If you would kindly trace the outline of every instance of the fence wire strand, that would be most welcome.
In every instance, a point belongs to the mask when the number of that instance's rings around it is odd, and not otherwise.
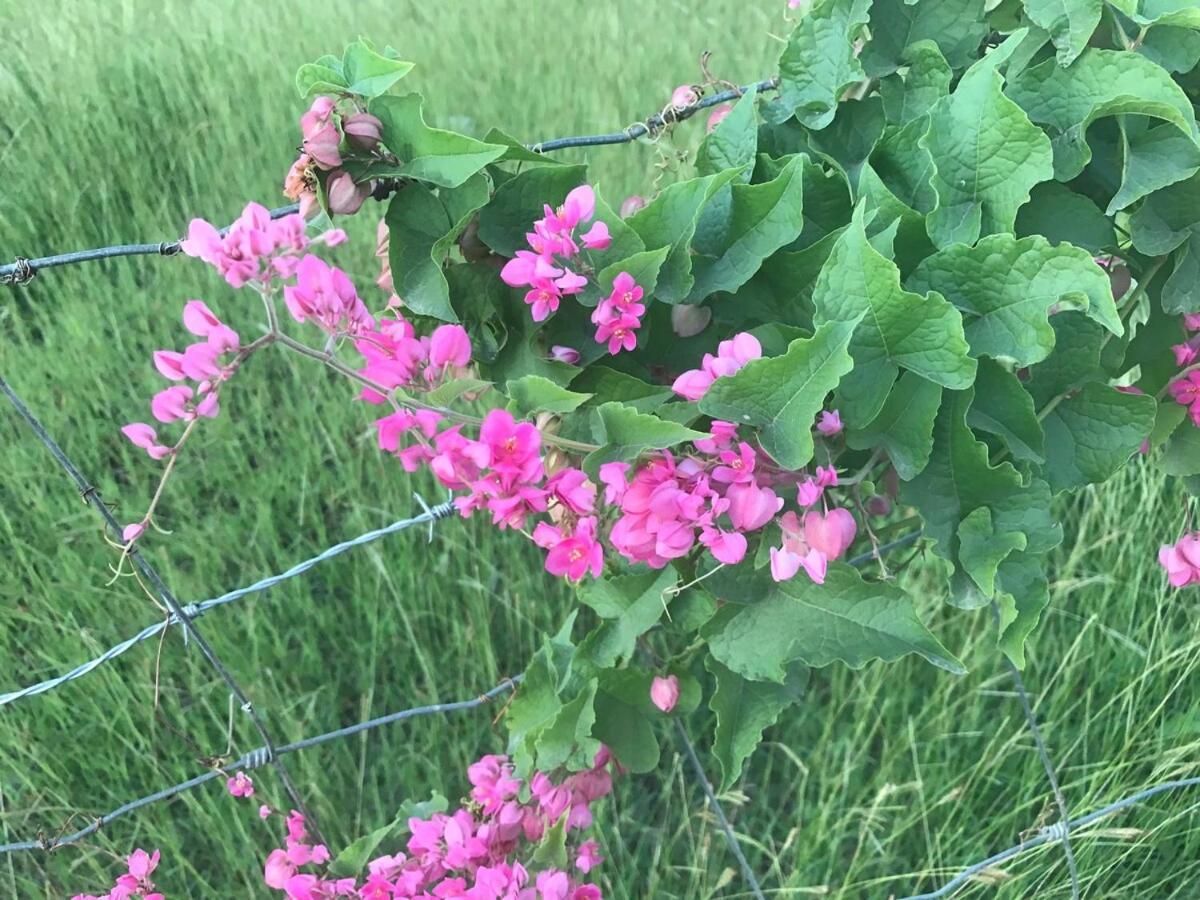
[[[726,90],[701,99],[695,104],[678,111],[668,107],[619,132],[547,139],[527,145],[527,149],[540,154],[565,149],[628,143],[644,136],[652,136],[671,124],[684,121],[700,111],[737,98],[749,90],[768,91],[778,87],[778,78],[770,78],[742,87]],[[181,239],[171,239],[157,242],[119,245],[69,252],[37,258],[18,257],[11,263],[0,265],[0,284],[19,285],[28,283],[40,270],[85,262],[121,257],[144,255],[174,256],[180,252]],[[300,205],[291,204],[270,210],[271,218],[277,218],[297,212]],[[375,192],[376,199],[382,199],[390,195],[393,184]],[[228,232],[228,226],[220,231]]]
[[[218,597],[184,605],[183,612],[194,621],[213,609],[265,590],[304,573],[319,564],[351,549],[374,541],[386,536],[421,524],[432,523],[451,514],[455,507],[448,501],[431,508],[427,507],[421,515],[397,521],[385,527],[373,530],[335,545],[279,574],[264,578],[248,586],[228,592]],[[96,657],[58,676],[0,695],[0,707],[17,700],[47,692],[84,676],[106,662],[113,660],[139,644],[160,634],[165,629],[180,622],[172,612],[167,618],[147,626],[134,635],[115,645]]]

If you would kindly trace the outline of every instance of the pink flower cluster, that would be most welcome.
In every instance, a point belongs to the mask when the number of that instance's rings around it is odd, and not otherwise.
[[[697,402],[705,395],[717,378],[734,374],[749,362],[762,356],[761,344],[751,333],[743,332],[719,344],[717,355],[704,354],[701,368],[686,371],[676,378],[672,386],[673,391],[688,400]]]
[[[119,876],[109,892],[99,896],[88,894],[76,894],[71,900],[136,900],[164,900],[164,894],[155,890],[155,886],[150,877],[160,862],[160,853],[156,849],[151,855],[138,848],[126,860],[127,872]]]
[[[363,151],[369,156],[376,152],[382,136],[382,124],[378,118],[362,110],[355,104],[352,112],[338,110],[335,100],[326,96],[318,96],[300,119],[302,135],[301,153],[290,169],[285,180],[284,194],[300,202],[300,216],[306,216],[316,202],[316,178],[313,169],[329,173],[325,181],[326,200],[331,213],[350,215],[358,210],[374,188],[373,180],[357,183],[344,167],[343,138],[348,152]]]
[[[1190,532],[1180,537],[1175,544],[1161,546],[1158,557],[1159,563],[1167,572],[1169,583],[1176,588],[1200,583],[1200,532]]]
[[[251,202],[224,235],[209,222],[198,218],[191,221],[187,237],[179,245],[186,255],[200,259],[215,267],[232,287],[238,288],[255,281],[266,281],[276,275],[290,275],[295,263],[291,255],[304,250],[308,245],[303,216],[295,214],[272,220],[267,208]]]
[[[331,266],[315,255],[307,254],[294,266],[295,284],[284,286],[284,302],[296,322],[311,321],[330,335],[360,335],[374,328],[375,321],[358,295],[353,282],[342,270]]]
[[[820,584],[824,583],[828,562],[842,556],[856,538],[857,526],[852,514],[844,508],[835,508],[826,512],[812,510],[806,511],[802,519],[794,512],[788,511],[780,518],[779,523],[783,536],[782,547],[770,549],[770,566],[774,581],[790,580],[802,567],[813,582]]]
[[[501,270],[501,280],[513,287],[529,287],[525,297],[534,321],[544,321],[559,308],[562,297],[579,294],[586,286],[589,280],[568,265],[585,249],[603,250],[612,244],[607,223],[597,219],[587,231],[577,238],[574,230],[593,219],[595,214],[595,193],[591,186],[583,185],[572,190],[558,209],[544,206],[544,216],[533,223],[533,230],[525,236],[531,250],[520,250]],[[615,278],[611,292],[598,306],[591,319],[597,327],[595,339],[600,343],[606,343],[611,354],[636,347],[636,331],[645,312],[642,289],[627,272],[622,272]]]
[[[286,846],[272,851],[266,859],[263,876],[267,886],[283,892],[289,900],[314,900],[343,896],[374,900],[410,898],[453,900],[602,900],[600,889],[582,879],[602,861],[596,841],[569,842],[568,857],[573,863],[568,870],[551,868],[533,874],[521,861],[563,817],[568,834],[589,828],[593,820],[591,805],[612,791],[608,749],[601,749],[589,770],[570,775],[558,783],[539,771],[528,782],[528,802],[520,799],[523,785],[505,756],[486,755],[468,768],[471,801],[450,814],[437,813],[427,818],[410,817],[406,852],[380,856],[368,863],[366,878],[329,879],[300,869],[324,864],[330,856],[322,845],[309,845],[303,816],[294,811],[288,816]]]
[[[1188,408],[1189,415],[1195,425],[1200,428],[1200,370],[1191,369],[1200,359],[1200,335],[1194,332],[1200,332],[1200,314],[1188,314],[1183,316],[1183,327],[1192,334],[1186,342],[1171,346],[1176,365],[1189,369],[1179,377],[1169,383],[1168,389],[1171,396],[1176,402]]]

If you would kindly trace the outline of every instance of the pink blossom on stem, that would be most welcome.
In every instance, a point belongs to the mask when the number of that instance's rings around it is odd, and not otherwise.
[[[842,432],[844,426],[839,411],[835,409],[831,411],[822,411],[818,419],[816,428],[824,436],[829,437],[834,436]]]
[[[121,429],[122,433],[136,446],[145,450],[152,459],[159,460],[172,453],[172,448],[158,443],[157,433],[153,427],[143,423],[131,423]]]
[[[343,170],[337,170],[330,175],[325,186],[327,203],[330,213],[341,215],[351,215],[357,212],[365,201],[370,196],[374,186],[373,181],[356,182],[350,174]]]
[[[596,536],[597,526],[597,518],[589,516],[579,520],[573,533],[559,541],[549,548],[545,564],[546,570],[552,574],[566,577],[572,581],[579,581],[589,572],[593,578],[599,578],[603,568],[603,549]]]
[[[577,365],[581,358],[581,355],[578,350],[567,346],[557,345],[553,345],[551,349],[550,359],[571,365]]]
[[[652,681],[650,691],[650,699],[656,707],[663,712],[668,714],[675,708],[680,696],[680,689],[678,677],[672,674],[665,677],[655,676]]]
[[[349,142],[360,149],[370,151],[376,148],[382,137],[382,122],[375,116],[366,112],[357,112],[342,118],[342,130]]]
[[[248,798],[254,796],[254,788],[252,779],[242,771],[238,771],[235,775],[227,780],[227,790],[233,797],[242,798]]]
[[[1200,583],[1200,533],[1192,532],[1181,536],[1174,545],[1161,546],[1158,556],[1159,563],[1167,572],[1169,583],[1176,588]]]
[[[701,399],[717,378],[734,374],[751,361],[762,357],[761,343],[752,335],[744,332],[735,335],[732,339],[720,342],[717,355],[704,354],[701,368],[684,372],[673,383],[672,390],[689,400],[695,401]]]

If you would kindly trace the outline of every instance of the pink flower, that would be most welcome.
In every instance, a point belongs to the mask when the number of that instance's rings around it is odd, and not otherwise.
[[[129,874],[139,881],[145,881],[158,866],[160,859],[160,853],[157,849],[151,854],[147,854],[143,849],[137,849],[127,858],[128,870]]]
[[[747,548],[747,541],[743,534],[735,532],[728,532],[713,528],[707,528],[701,532],[700,541],[708,548],[710,552],[719,562],[729,565],[735,565],[744,559]]]
[[[715,380],[713,376],[704,370],[689,370],[677,377],[672,385],[672,391],[690,401],[699,401],[707,392]]]
[[[636,332],[641,327],[641,322],[636,316],[618,314],[604,321],[598,325],[595,335],[596,342],[602,344],[607,343],[607,348],[610,355],[616,355],[622,350],[631,351],[635,349],[637,341]]]
[[[720,453],[719,458],[721,464],[714,469],[712,475],[713,480],[720,483],[741,484],[753,483],[755,479],[754,474],[757,455],[755,450],[746,442],[740,442],[737,453],[727,450]]]
[[[238,798],[248,798],[254,795],[254,788],[252,779],[242,771],[238,771],[235,776],[227,779],[227,789],[231,796]]]
[[[546,488],[553,498],[576,515],[590,515],[594,510],[597,489],[587,478],[586,474],[579,468],[566,468],[559,471],[547,481]]]
[[[155,367],[166,379],[177,381],[184,380],[186,376],[183,371],[183,354],[177,352],[165,350],[154,351],[152,356]]]
[[[429,360],[431,366],[439,369],[446,366],[464,367],[470,363],[472,349],[469,337],[465,329],[459,325],[441,325],[433,333],[430,340]]]
[[[830,487],[838,486],[838,478],[836,469],[833,467],[822,467],[818,466],[816,469],[816,485],[821,488]]]
[[[706,125],[706,132],[711,133],[732,111],[733,105],[726,103],[715,108],[709,116]]]
[[[259,806],[258,812],[259,818],[264,821],[271,816],[272,812],[271,807],[265,803]]]
[[[646,199],[639,195],[631,195],[622,202],[619,211],[619,215],[622,219],[630,217],[647,205]]]
[[[554,266],[545,256],[527,251],[521,250],[503,266],[500,275],[501,279],[510,286],[515,287],[534,284],[538,280],[552,280],[563,275],[563,270]]]
[[[802,508],[806,508],[815,505],[822,496],[824,488],[817,483],[813,478],[809,477],[798,483],[797,502]]]
[[[597,842],[593,840],[589,840],[580,844],[576,856],[575,864],[578,869],[585,874],[589,872],[603,861],[604,857],[599,855],[599,846]]]
[[[264,880],[267,886],[279,890],[283,890],[291,878],[296,872],[296,867],[289,861],[286,850],[281,849],[274,849],[267,857],[264,867]]]
[[[145,530],[145,523],[132,523],[124,526],[122,530],[122,539],[125,544],[129,544],[136,540]]]
[[[652,682],[650,690],[651,700],[655,706],[663,712],[669,714],[677,704],[680,694],[680,688],[677,676],[672,674],[665,677],[655,677]]]
[[[1174,356],[1176,365],[1182,367],[1188,366],[1195,362],[1200,352],[1189,343],[1183,343],[1172,345],[1171,349]]]
[[[496,473],[525,482],[539,480],[542,472],[541,451],[541,435],[532,423],[525,422],[517,423],[510,412],[495,408],[486,415],[480,429],[480,440],[488,450],[488,464]]]
[[[839,411],[835,409],[831,411],[822,411],[819,417],[816,428],[823,435],[829,437],[836,435],[842,432],[844,426]]]
[[[853,542],[857,532],[856,522],[849,511],[843,508],[836,508],[824,514],[814,510],[806,512],[803,521],[804,539],[808,545],[824,554],[827,559],[836,559],[842,556]]]
[[[584,246],[589,249],[602,250],[607,249],[611,244],[611,236],[607,225],[603,221],[597,220],[588,231],[581,236],[581,240]]]
[[[675,88],[671,96],[671,106],[677,111],[682,111],[693,105],[699,101],[700,95],[696,86],[684,84]]]
[[[378,118],[366,112],[358,112],[342,118],[342,130],[349,142],[355,146],[368,151],[374,150],[382,138],[382,124]]]
[[[373,190],[373,182],[369,181],[357,183],[349,173],[343,170],[339,170],[330,175],[326,183],[326,197],[330,214],[351,215],[358,211]]]
[[[728,489],[726,496],[730,503],[728,514],[735,528],[741,531],[754,531],[766,524],[779,510],[783,504],[783,499],[776,496],[770,488],[765,488],[753,483],[732,484]]]
[[[578,582],[589,572],[594,579],[600,577],[603,569],[603,553],[602,546],[596,538],[597,522],[595,517],[589,516],[579,520],[571,537],[564,538],[549,549],[545,564],[545,569],[553,575],[566,576],[569,580]]]
[[[548,869],[539,873],[536,880],[537,897],[541,900],[568,900],[570,889],[570,882],[566,873],[555,869]]]
[[[752,335],[744,331],[719,344],[717,355],[705,354],[701,369],[689,370],[678,377],[672,385],[672,390],[690,400],[695,401],[701,399],[716,379],[734,374],[751,361],[762,356],[761,343]]]
[[[165,389],[152,396],[151,405],[152,414],[159,422],[168,423],[185,418],[189,415],[188,404],[194,395],[191,388],[181,385],[177,385]]]
[[[550,315],[558,310],[561,298],[561,294],[558,288],[552,280],[540,278],[533,280],[531,288],[525,295],[524,302],[531,307],[531,315],[535,322],[545,321]]]
[[[605,487],[605,503],[612,505],[620,502],[625,492],[627,485],[627,473],[630,468],[630,464],[625,462],[611,462],[602,464],[597,472],[600,480]]]
[[[308,254],[301,259],[296,270],[296,284],[284,288],[285,305],[295,320],[301,322],[312,320],[327,333],[360,335],[374,327],[375,321],[359,298],[352,282],[342,270],[330,266],[315,255]]]
[[[551,346],[551,354],[550,359],[571,365],[575,365],[580,361],[581,356],[578,350],[567,346],[557,345]]]
[[[803,555],[789,548],[786,543],[782,548],[770,547],[770,569],[773,580],[779,582],[790,580],[803,567],[811,580],[817,584],[824,584],[828,560],[818,550],[808,549]]]
[[[121,428],[122,433],[136,446],[146,450],[151,458],[158,460],[172,453],[172,448],[158,443],[157,435],[155,429],[145,423],[132,423]]]
[[[316,98],[310,108],[301,118],[300,122],[303,135],[302,149],[320,168],[328,170],[341,165],[342,159],[339,149],[340,135],[336,125],[332,120],[334,105],[331,98],[323,96]]]
[[[700,451],[705,453],[714,454],[730,445],[732,441],[736,436],[737,424],[719,420],[713,420],[710,427],[710,437],[706,439],[701,439],[694,442],[694,446]]]
[[[1183,315],[1183,324],[1185,329],[1189,331],[1195,331],[1200,330],[1200,313],[1189,313]]]
[[[1158,559],[1168,575],[1169,583],[1175,587],[1181,587],[1200,582],[1200,533],[1188,533],[1179,538],[1175,545],[1168,545],[1160,548]]]

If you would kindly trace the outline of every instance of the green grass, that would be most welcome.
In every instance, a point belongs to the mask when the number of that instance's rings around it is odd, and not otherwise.
[[[301,107],[289,84],[296,65],[361,34],[395,45],[420,65],[409,82],[426,93],[435,120],[476,133],[493,124],[527,139],[614,129],[651,111],[675,84],[694,78],[699,51],[713,49],[717,75],[744,82],[771,71],[783,2],[414,4],[409,2],[294,3],[8,1],[0,87],[0,258],[178,235],[193,213],[227,222],[248,198],[277,203]],[[816,673],[808,700],[788,712],[725,802],[765,888],[774,896],[884,897],[926,890],[1053,816],[1051,798],[1015,698],[990,638],[988,616],[945,607],[937,580],[919,566],[909,578],[940,637],[969,664],[970,675],[956,679],[919,662]],[[540,632],[559,624],[573,603],[522,542],[455,518],[440,525],[433,543],[413,531],[355,551],[273,591],[209,615],[200,625],[284,741],[424,702],[470,697],[523,667]],[[1194,775],[1200,767],[1200,639],[1194,593],[1167,593],[1152,558],[1158,542],[1178,530],[1180,498],[1137,468],[1061,512],[1069,538],[1054,562],[1052,608],[1031,647],[1027,678],[1071,808],[1086,812],[1158,780]],[[159,517],[175,534],[150,540],[148,553],[183,600],[199,600],[281,570],[339,540],[413,512],[412,490],[435,494],[373,449],[367,411],[349,401],[346,388],[303,359],[259,355],[231,387],[222,417],[199,431]],[[148,352],[181,341],[181,301],[201,296],[247,334],[255,329],[255,308],[194,262],[142,258],[49,271],[25,288],[0,293],[0,369],[120,512],[145,507],[156,469],[117,434],[118,424],[141,417],[156,382]],[[152,641],[61,691],[0,708],[0,841],[51,834],[198,771],[197,756],[225,750],[231,713],[226,693],[197,653],[172,632],[159,651]],[[92,514],[13,415],[0,412],[0,690],[50,676],[100,651],[160,614],[132,579],[107,584],[112,555]],[[0,857],[0,897],[57,898],[110,884],[115,858],[137,845],[164,850],[160,882],[171,898],[261,897],[260,859],[275,835],[214,785],[108,825],[97,838],[52,854]],[[402,799],[436,788],[455,796],[467,761],[503,746],[490,710],[404,724],[288,758],[334,845],[390,817]],[[668,751],[659,777],[627,778],[602,814],[603,883],[612,898],[746,896],[684,761]],[[1074,840],[1087,897],[1193,897],[1200,872],[1200,793],[1163,796]],[[651,190],[658,168],[695,137],[685,126],[674,141],[583,153],[609,197]],[[962,897],[1068,897],[1062,852],[1051,846],[1008,864]],[[336,259],[368,284],[374,273],[369,209]],[[239,713],[233,727],[239,749],[255,745]],[[258,779],[268,799],[282,796],[272,775]]]

